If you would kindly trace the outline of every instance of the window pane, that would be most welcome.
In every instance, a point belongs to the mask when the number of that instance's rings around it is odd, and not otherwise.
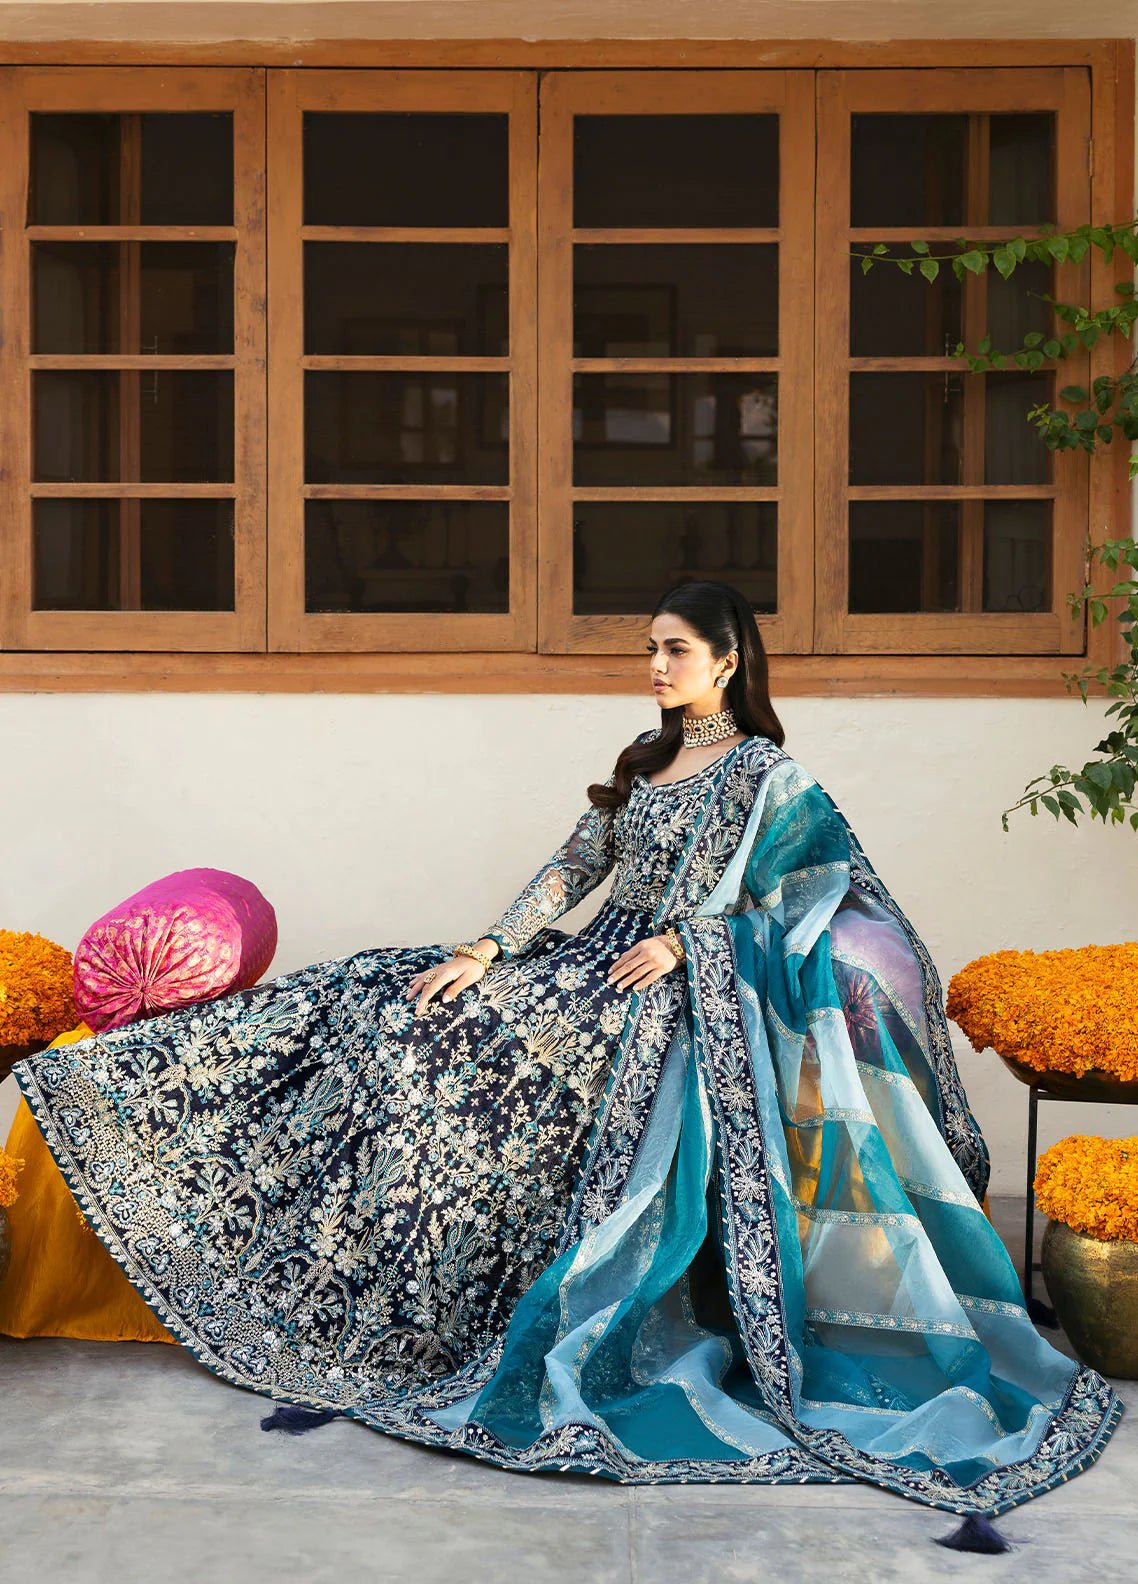
[[[1055,222],[1057,211],[1054,192],[1054,162],[1055,116],[1053,112],[1017,113],[992,114],[989,124],[989,191],[988,224],[1029,226]]]
[[[870,502],[850,502],[849,609],[851,613],[887,613],[955,610],[959,608],[958,552],[960,529],[958,504],[950,502]]]
[[[624,484],[777,484],[777,377],[773,375],[721,373],[677,374],[663,373],[577,374],[574,379],[574,483],[585,485]]]
[[[34,478],[38,481],[230,482],[234,476],[233,379],[230,371],[161,370],[149,371],[40,371],[33,374]]]
[[[231,224],[233,219],[233,134],[231,113],[35,113],[31,115],[31,174],[29,218],[31,224],[112,224],[129,223],[187,225]]]
[[[501,113],[369,112],[307,112],[304,117],[303,152],[304,222],[319,225],[423,226],[504,226],[509,223],[508,160],[508,115]]]
[[[305,549],[306,610],[310,612],[508,612],[509,506],[504,502],[438,501],[320,501],[307,503]]]
[[[414,483],[508,483],[508,376],[504,374],[441,372],[308,372],[305,380],[306,476],[309,482]]]
[[[233,353],[233,243],[58,243],[32,244],[33,351],[39,353]],[[124,282],[137,270],[137,289],[129,298],[123,295]]]
[[[990,501],[985,503],[984,518],[983,598],[985,611],[1049,611],[1052,607],[1051,574],[1052,552],[1051,501]]]
[[[1045,445],[1038,430],[1027,418],[1029,408],[1042,404],[1051,406],[1054,375],[1049,371],[1027,372],[1001,372],[985,374],[985,481],[993,484],[1050,482],[1052,454]]]
[[[907,277],[896,264],[877,263],[865,273],[856,257],[850,258],[850,351],[852,356],[944,356],[962,339],[962,288],[950,266],[941,270],[936,280],[931,283],[916,270]],[[890,253],[900,257],[910,257],[908,245],[890,243]],[[855,248],[861,253],[872,252],[873,242],[858,242]]]
[[[965,184],[968,115],[961,114],[856,113],[851,116],[851,224],[856,227],[962,225],[965,213]]]
[[[574,120],[574,225],[581,227],[665,227],[776,226],[779,222],[779,124],[777,114],[633,114],[625,115],[577,115]]]
[[[777,609],[777,505],[772,502],[575,502],[573,528],[574,610],[576,614],[648,614],[668,586],[685,577],[724,579],[739,588],[759,612],[770,613]]]
[[[574,249],[574,356],[776,356],[778,352],[778,253],[775,245],[581,244]]]
[[[850,404],[849,481],[853,484],[908,484],[959,483],[962,479],[963,380],[959,374],[943,372],[851,373],[850,378]]]
[[[232,611],[234,607],[233,503],[225,500],[41,500],[34,502],[34,608],[39,610],[144,611]]]
[[[313,355],[508,355],[508,245],[333,243],[305,243],[305,351]]]
[[[1010,277],[1004,280],[994,268],[987,272],[988,310],[987,319],[993,347],[997,351],[1011,352],[1019,349],[1026,334],[1034,332],[1050,335],[1052,328],[1052,311],[1043,294],[1053,295],[1053,267],[1041,261],[1026,261],[1017,266]]]

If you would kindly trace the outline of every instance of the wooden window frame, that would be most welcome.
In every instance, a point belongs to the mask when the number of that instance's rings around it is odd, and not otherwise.
[[[542,438],[539,508],[540,648],[545,653],[619,653],[644,643],[644,616],[575,615],[572,522],[574,501],[768,501],[777,503],[777,612],[756,617],[769,652],[811,652],[813,625],[814,532],[810,494],[794,487],[813,467],[812,307],[810,300],[814,221],[814,88],[812,72],[646,72],[555,72],[543,75],[541,89],[540,287],[541,365],[539,430]],[[779,116],[779,224],[769,227],[685,230],[650,228],[592,230],[573,226],[573,140],[575,115],[701,114],[709,112]],[[778,376],[777,486],[591,487],[573,485],[573,379],[575,372],[771,372]],[[572,357],[574,243],[630,242],[649,246],[656,242],[774,244],[778,250],[778,354],[773,357]]]
[[[5,459],[0,520],[0,648],[18,651],[263,651],[265,644],[265,370],[263,185],[265,161],[262,70],[243,67],[162,71],[127,67],[76,70],[48,67],[0,71],[0,146],[19,155],[0,162],[0,220],[5,246],[0,268],[0,312],[6,331],[0,351],[0,455]],[[221,226],[86,225],[32,226],[27,224],[29,114],[37,111],[137,113],[174,110],[231,112],[234,136],[233,224]],[[234,352],[228,355],[148,354],[31,355],[30,248],[37,241],[228,241],[234,244]],[[234,382],[234,474],[232,483],[33,483],[31,393],[33,372],[44,368],[127,370],[232,369]],[[32,609],[33,502],[42,499],[229,499],[234,503],[234,610],[200,612],[142,611],[76,612]]]
[[[269,438],[269,648],[280,651],[511,651],[532,649],[536,639],[536,326],[527,308],[537,301],[536,227],[537,105],[535,76],[529,72],[273,72],[268,85],[269,145],[271,149],[269,204],[269,332],[272,415]],[[302,224],[302,126],[306,110],[359,111],[499,112],[509,116],[509,225],[504,228],[313,227]],[[436,369],[505,372],[509,379],[509,479],[507,485],[311,485],[304,478],[304,372],[311,368],[369,370]],[[506,242],[509,247],[509,352],[507,356],[305,356],[303,328],[303,247],[307,239],[376,242]],[[308,499],[458,499],[508,502],[509,509],[509,613],[306,613],[304,580],[304,510]]]
[[[1053,482],[1039,485],[984,485],[984,375],[964,372],[963,483],[956,485],[849,485],[849,373],[864,370],[960,371],[965,360],[944,356],[850,356],[850,250],[880,241],[899,247],[914,236],[948,245],[963,232],[976,241],[1007,236],[1009,226],[987,226],[986,115],[998,103],[1001,112],[1052,111],[1056,117],[1056,187],[1058,229],[1075,228],[1090,214],[1090,85],[1085,67],[1020,70],[818,72],[819,210],[836,218],[825,232],[818,228],[816,291],[818,342],[815,349],[818,423],[833,442],[819,450],[815,471],[817,546],[817,609],[815,650],[840,654],[874,653],[1075,654],[1084,650],[1083,624],[1064,608],[1065,593],[1082,585],[1084,526],[1089,506],[1089,457],[1081,450],[1054,453]],[[850,116],[864,109],[875,112],[966,113],[970,115],[968,200],[975,212],[966,214],[963,226],[854,228],[850,223]],[[848,609],[849,502],[911,500],[957,502],[962,507],[962,583],[966,608],[958,612],[851,614]],[[983,502],[987,500],[1053,500],[1051,612],[1026,614],[985,613],[979,609],[983,546]],[[988,276],[966,273],[962,285],[963,341],[974,347],[985,331]],[[1059,301],[1085,301],[1090,288],[1091,254],[1081,262],[1055,265],[1053,294]],[[1041,369],[1062,369],[1067,383],[1090,385],[1090,356],[1085,352],[1065,360],[1045,359]],[[1039,235],[1041,227],[1014,227],[1021,235]]]
[[[207,66],[214,81],[245,68],[328,69],[343,79],[352,70],[388,69],[417,76],[432,70],[548,72],[604,70],[815,71],[957,68],[966,75],[990,69],[1087,67],[1091,77],[1091,221],[1100,224],[1133,211],[1135,43],[1130,38],[852,41],[786,39],[773,46],[760,40],[403,40],[399,39],[184,43],[78,41],[0,44],[0,57],[8,68],[64,68],[73,81],[79,67],[97,68],[101,81],[134,67],[159,68],[165,81],[187,72],[200,84]],[[460,655],[442,648],[410,653],[227,652],[199,652],[171,639],[167,649],[147,654],[144,642],[102,653],[76,644],[70,653],[16,648],[10,638],[15,542],[9,531],[0,538],[0,691],[273,691],[626,693],[643,688],[643,658],[626,654],[483,652]],[[813,654],[771,654],[771,681],[776,694],[1066,697],[1061,673],[1079,653],[826,653],[817,644]],[[1094,457],[1089,469],[1089,524],[1096,537],[1129,533],[1132,492],[1123,445]],[[1110,302],[1112,285],[1133,275],[1121,250],[1110,263],[1091,249],[1091,288],[1097,303]],[[1090,375],[1116,375],[1128,365],[1130,348],[1120,337],[1101,337],[1090,353]],[[1123,650],[1113,623],[1088,631],[1085,652],[1092,665],[1114,663]],[[19,333],[5,299],[0,421],[10,412],[11,370]],[[1110,575],[1096,565],[1092,581],[1100,592],[1110,587]],[[0,460],[4,484],[13,453],[6,444]],[[11,71],[0,65],[0,81],[7,90]],[[11,230],[0,241],[2,256]]]

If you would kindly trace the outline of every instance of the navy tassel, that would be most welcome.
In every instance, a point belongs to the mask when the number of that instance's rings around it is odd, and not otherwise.
[[[290,1405],[276,1405],[272,1414],[261,1419],[261,1429],[267,1431],[281,1429],[293,1434],[300,1434],[328,1423],[342,1414],[342,1410],[316,1410]]]
[[[947,1536],[935,1537],[936,1543],[949,1549],[987,1554],[1000,1554],[1012,1549],[1011,1545],[995,1528],[991,1520],[983,1515],[974,1514],[966,1517],[957,1529]]]

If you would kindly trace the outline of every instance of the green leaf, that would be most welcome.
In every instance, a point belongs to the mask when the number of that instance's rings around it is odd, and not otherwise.
[[[1081,403],[1089,400],[1088,392],[1084,387],[1077,385],[1070,385],[1062,388],[1060,394],[1061,399],[1070,403]]]
[[[982,273],[986,267],[987,260],[985,255],[981,250],[971,249],[958,256],[958,260],[963,268],[975,274]]]
[[[919,255],[927,255],[929,252],[929,246],[928,242],[919,240],[913,240],[910,245],[913,252]]]
[[[925,278],[931,282],[936,280],[938,276],[940,268],[939,261],[935,259],[929,259],[927,258],[922,260],[919,266],[920,272]]]
[[[1045,794],[1040,799],[1043,805],[1057,820],[1060,816],[1060,806],[1055,797]]]

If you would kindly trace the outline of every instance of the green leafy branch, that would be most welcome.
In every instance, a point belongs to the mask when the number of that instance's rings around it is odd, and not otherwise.
[[[1029,784],[1020,799],[1002,814],[1003,830],[1008,831],[1008,815],[1026,806],[1035,817],[1040,805],[1055,817],[1077,824],[1080,813],[1121,824],[1129,816],[1129,826],[1138,831],[1138,805],[1134,796],[1138,778],[1138,544],[1129,538],[1088,545],[1088,566],[1095,557],[1116,574],[1120,565],[1128,567],[1133,575],[1117,580],[1106,594],[1097,594],[1087,582],[1081,592],[1067,595],[1073,614],[1087,609],[1092,623],[1098,627],[1110,614],[1108,601],[1124,601],[1116,616],[1128,643],[1129,657],[1114,667],[1086,668],[1080,673],[1062,674],[1069,693],[1077,685],[1083,704],[1087,704],[1089,683],[1096,680],[1113,700],[1105,714],[1116,719],[1115,727],[1095,746],[1099,757],[1088,760],[1079,771],[1058,764]]]
[[[1128,538],[1092,544],[1088,536],[1084,588],[1067,596],[1073,617],[1087,613],[1094,627],[1106,620],[1113,602],[1123,602],[1115,613],[1130,654],[1117,665],[1062,674],[1068,692],[1077,687],[1085,706],[1091,682],[1097,682],[1111,702],[1105,713],[1114,723],[1081,770],[1058,765],[1028,784],[1021,798],[1002,814],[1003,830],[1009,830],[1008,816],[1026,806],[1035,817],[1040,809],[1076,825],[1081,815],[1138,828],[1138,542]],[[909,256],[893,254],[885,243],[877,243],[870,253],[857,253],[864,274],[879,263],[892,263],[908,276],[917,271],[931,284],[947,264],[959,280],[994,267],[1005,280],[1025,261],[1079,263],[1093,245],[1110,261],[1118,248],[1138,264],[1138,218],[1121,225],[1083,226],[1063,233],[1049,226],[1037,237],[975,242],[958,236],[956,252],[935,255],[926,241],[911,240]],[[1128,443],[1138,439],[1138,356],[1119,377],[1097,376],[1089,388],[1067,384],[1058,394],[1068,410],[1053,410],[1044,402],[1026,413],[1050,451],[1079,448],[1092,453],[1119,435]],[[951,355],[965,358],[974,374],[1011,365],[1031,370],[1093,347],[1100,335],[1121,334],[1129,339],[1138,316],[1138,299],[1133,281],[1114,284],[1118,302],[1098,311],[1035,292],[1068,328],[1055,336],[1027,333],[1020,348],[1009,352],[995,351],[987,334],[973,354],[958,342]],[[1105,593],[1096,592],[1089,581],[1095,558],[1116,575],[1114,585]],[[1129,456],[1129,479],[1138,478],[1138,453]]]
[[[1044,403],[1029,408],[1025,416],[1035,426],[1049,450],[1081,449],[1093,453],[1099,443],[1110,444],[1117,432],[1128,441],[1138,440],[1138,356],[1119,377],[1097,375],[1089,390],[1079,385],[1065,385],[1058,394],[1071,411],[1056,410]],[[1121,334],[1128,338],[1138,316],[1138,301],[1134,283],[1121,282],[1113,288],[1123,302],[1109,308],[1093,312],[1079,305],[1060,302],[1045,293],[1036,294],[1051,305],[1057,317],[1074,328],[1050,339],[1035,331],[1025,334],[1022,347],[1012,354],[992,353],[990,337],[985,336],[978,345],[978,355],[968,354],[959,342],[952,355],[965,356],[973,373],[1006,366],[1009,357],[1016,366],[1034,371],[1046,359],[1069,357],[1082,348],[1091,348],[1101,334]],[[1138,477],[1138,452],[1129,457],[1129,478]]]
[[[890,263],[909,276],[917,271],[931,283],[937,279],[944,264],[961,280],[966,273],[981,274],[993,266],[1005,280],[1023,262],[1080,262],[1092,246],[1099,248],[1108,262],[1119,248],[1138,263],[1138,221],[1122,225],[1082,226],[1063,233],[1050,228],[1038,237],[976,242],[959,236],[955,253],[934,254],[927,241],[911,240],[909,255],[893,254],[886,243],[877,243],[869,253],[855,252],[864,274],[877,264]],[[1130,443],[1138,438],[1138,356],[1119,377],[1097,376],[1089,390],[1079,385],[1064,386],[1059,395],[1069,411],[1051,409],[1046,403],[1033,407],[1026,416],[1052,451],[1079,448],[1093,453],[1099,443],[1110,444],[1117,433]],[[1113,287],[1120,301],[1100,311],[1060,301],[1045,293],[1031,293],[1050,304],[1057,318],[1070,328],[1056,336],[1027,332],[1020,347],[1007,352],[994,350],[987,334],[972,353],[959,341],[950,355],[965,358],[973,374],[1013,366],[1034,371],[1047,359],[1057,360],[1092,347],[1102,334],[1121,334],[1128,338],[1138,317],[1138,296],[1133,282],[1120,282]],[[1138,477],[1138,453],[1129,457],[1129,478]]]
[[[1080,263],[1092,245],[1100,248],[1108,263],[1118,248],[1138,264],[1138,217],[1125,224],[1097,226],[1084,225],[1063,233],[1052,227],[1043,227],[1038,237],[972,241],[963,236],[954,239],[957,251],[935,255],[927,241],[914,240],[908,244],[914,257],[892,255],[886,243],[877,243],[869,254],[860,254],[864,274],[879,260],[895,264],[904,274],[912,274],[915,267],[930,283],[936,279],[943,263],[949,264],[959,280],[968,272],[980,275],[993,263],[1005,279],[1024,261]]]

